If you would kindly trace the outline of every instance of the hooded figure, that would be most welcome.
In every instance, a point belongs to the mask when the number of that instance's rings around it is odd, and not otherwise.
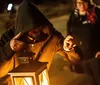
[[[48,62],[47,67],[48,71],[49,69],[51,64],[54,56],[57,54],[59,54],[63,56],[67,60],[69,60],[74,63],[79,61],[80,60],[79,57],[74,51],[70,52],[65,52],[63,49],[63,42],[64,38],[61,33],[54,29],[52,24],[49,21],[38,9],[33,3],[26,0],[20,4],[20,5],[18,9],[16,20],[16,26],[8,30],[4,33],[2,34],[0,42],[0,61],[0,77],[4,77],[10,71],[19,65],[21,63],[18,60],[19,56],[32,56],[34,60],[36,60],[42,62]],[[25,42],[24,43],[23,48],[20,50],[15,51],[11,46],[14,43],[10,44],[12,40]],[[37,36],[32,36],[35,34],[37,34]],[[21,35],[18,37],[19,32]],[[77,56],[75,57],[73,59],[73,56]],[[17,38],[14,37],[18,36],[17,37]],[[31,36],[30,34],[31,32]],[[9,49],[9,53],[8,51]]]
[[[31,2],[30,2],[27,0],[25,1],[23,1],[20,5],[17,13],[16,28],[16,34],[20,32],[24,33],[25,32],[30,31],[28,30],[34,29],[40,26],[52,25],[51,26],[53,25],[48,21],[48,19],[39,11],[41,10],[38,10],[36,6]]]

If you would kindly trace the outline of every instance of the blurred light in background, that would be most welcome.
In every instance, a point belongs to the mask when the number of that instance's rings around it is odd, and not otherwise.
[[[13,6],[13,4],[11,3],[9,4],[8,5],[7,9],[8,11],[12,10]]]

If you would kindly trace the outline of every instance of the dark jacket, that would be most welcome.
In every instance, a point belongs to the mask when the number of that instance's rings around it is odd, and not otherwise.
[[[13,57],[14,52],[10,47],[10,41],[14,36],[15,28],[13,26],[12,28],[7,30],[6,32],[1,35],[0,40],[0,62],[4,62],[3,61],[11,59],[12,55]]]
[[[76,50],[80,55],[82,61],[84,61],[76,65],[73,65],[72,70],[77,73],[84,73],[84,72],[88,74],[89,76],[93,78],[93,82],[94,84],[92,85],[100,85],[100,60],[99,58],[95,58],[96,53],[99,51],[100,51],[100,9],[96,7],[91,7],[93,8],[90,8],[90,16],[92,15],[91,13],[95,14],[92,16],[94,16],[93,19],[94,19],[92,23],[90,18],[89,20],[89,16],[85,15],[82,16],[78,14],[78,11],[73,12],[70,17],[67,25],[67,29],[68,35],[72,35],[74,37],[74,41],[76,44],[77,45],[75,49],[76,49]],[[92,9],[93,12],[91,12]],[[93,10],[94,8],[94,12]]]
[[[97,20],[93,23],[90,23],[89,19],[88,21],[87,19],[87,15],[79,15],[77,11],[77,13],[75,13],[76,11],[71,13],[71,15],[67,24],[67,30],[68,36],[69,34],[73,36],[75,40],[75,42],[77,45],[76,49],[78,49],[78,51],[80,54],[83,60],[84,59],[89,59],[93,57],[95,57],[96,52],[100,51],[100,37],[99,39],[100,33],[100,25],[99,27],[100,23],[100,9],[96,7],[95,6],[94,11],[96,15],[95,16],[95,20]],[[92,7],[91,9],[93,9]]]

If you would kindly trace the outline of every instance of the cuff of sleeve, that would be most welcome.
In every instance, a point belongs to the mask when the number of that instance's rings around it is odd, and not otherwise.
[[[10,42],[8,42],[5,46],[3,50],[4,50],[5,55],[7,56],[6,59],[7,60],[11,59],[15,52],[11,49],[10,44]]]

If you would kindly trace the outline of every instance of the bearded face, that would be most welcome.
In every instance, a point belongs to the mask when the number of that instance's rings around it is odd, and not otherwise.
[[[43,41],[48,37],[48,34],[43,32],[42,29],[41,25],[40,27],[34,29],[29,31],[29,32],[24,34],[20,39],[21,40],[27,44],[31,44]]]

